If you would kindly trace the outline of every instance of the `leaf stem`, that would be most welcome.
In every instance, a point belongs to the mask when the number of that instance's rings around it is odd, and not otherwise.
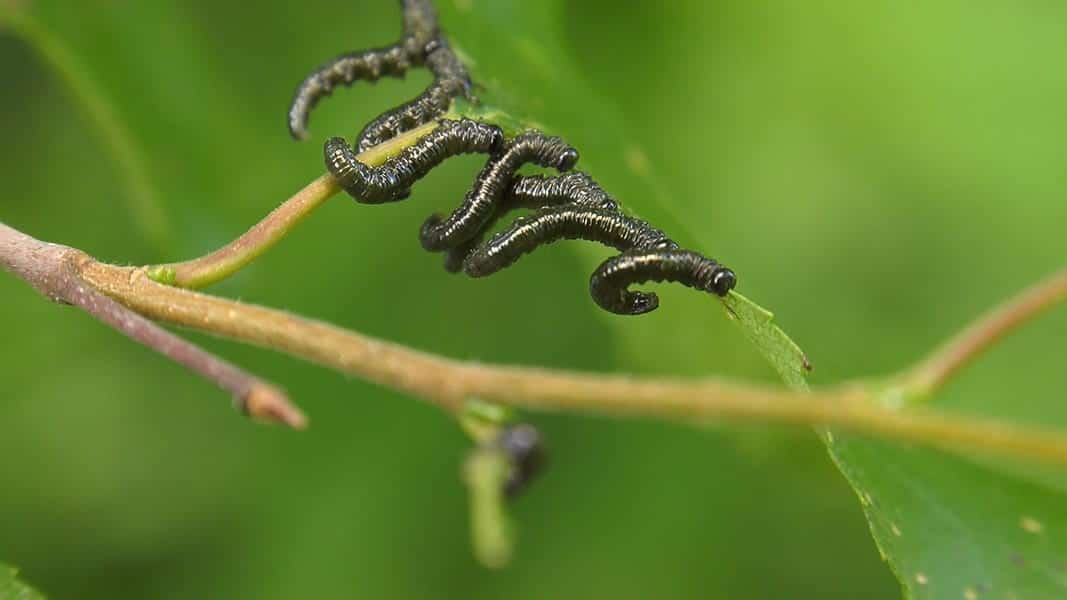
[[[330,198],[340,191],[332,175],[327,173],[314,180],[275,209],[241,236],[224,246],[204,256],[184,262],[152,266],[147,269],[148,276],[155,281],[184,288],[199,289],[225,279],[250,263],[277,244],[294,228]],[[431,122],[393,138],[358,155],[359,161],[371,166],[381,165],[424,137],[437,127],[437,122]]]
[[[921,362],[904,377],[904,386],[910,399],[921,400],[928,398],[941,388],[955,375],[1002,338],[1059,303],[1067,301],[1067,267],[1023,291],[996,307],[948,341]]]

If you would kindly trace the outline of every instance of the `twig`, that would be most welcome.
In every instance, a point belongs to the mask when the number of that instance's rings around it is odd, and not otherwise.
[[[478,398],[537,410],[579,412],[621,416],[646,416],[700,423],[712,419],[730,419],[769,423],[829,426],[942,448],[990,452],[1067,465],[1067,437],[1053,432],[964,417],[897,412],[875,406],[867,389],[857,384],[806,394],[718,379],[695,380],[641,379],[518,367],[490,366],[438,357],[280,311],[218,298],[155,283],[140,269],[101,264],[79,253],[76,272],[85,282],[146,317],[228,337],[275,350],[344,371],[427,400],[451,412],[458,412],[467,398]],[[41,254],[30,263],[53,264],[57,257]]]
[[[79,272],[84,264],[95,262],[88,255],[68,247],[43,243],[0,223],[0,265],[29,283],[41,293],[55,301],[77,306],[102,322],[194,371],[232,394],[238,409],[255,417],[285,424],[299,430],[306,426],[306,418],[297,408],[291,405],[282,391],[166,330],[101,293],[80,278]]]
[[[1022,325],[1032,320],[1058,303],[1067,301],[1067,269],[1064,269],[1023,291],[994,309],[955,336],[924,360],[905,377],[904,384],[912,396],[920,399],[932,395],[963,368],[998,341]]]
[[[184,288],[197,289],[205,287],[226,278],[250,263],[275,245],[316,209],[340,190],[331,174],[325,174],[312,182],[274,210],[240,237],[210,254],[185,262],[149,267],[147,274],[155,281]],[[428,134],[438,125],[432,122],[393,138],[358,155],[359,161],[371,166],[379,166]]]

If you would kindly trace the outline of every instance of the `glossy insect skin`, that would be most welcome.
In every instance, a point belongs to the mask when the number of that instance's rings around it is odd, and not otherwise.
[[[678,246],[664,234],[641,220],[628,217],[614,210],[576,205],[565,205],[554,207],[545,207],[529,216],[520,218],[506,230],[493,237],[490,241],[474,251],[463,263],[463,272],[472,277],[486,277],[512,265],[522,256],[535,250],[541,246],[565,239],[581,239],[597,242],[624,251],[637,248],[646,249],[672,249]]]
[[[324,65],[307,77],[297,89],[289,111],[289,130],[294,139],[306,139],[308,117],[322,97],[331,95],[337,85],[349,86],[357,80],[374,82],[383,77],[402,78],[410,67],[426,66],[433,74],[435,79],[424,92],[408,103],[384,113],[365,126],[358,137],[356,147],[360,152],[433,120],[447,112],[454,98],[461,96],[474,100],[470,93],[472,85],[467,69],[450,48],[439,30],[436,12],[427,0],[400,0],[406,18],[404,36],[399,43],[387,47],[342,55]]]
[[[441,251],[450,249],[477,236],[489,223],[503,201],[509,185],[519,167],[529,163],[562,171],[571,169],[578,160],[578,151],[557,137],[551,137],[535,131],[528,131],[515,137],[506,144],[502,152],[492,156],[477,177],[473,187],[467,194],[463,203],[446,220],[435,213],[423,225],[420,238],[423,247],[430,251]]]
[[[369,123],[361,132],[358,138],[357,147],[360,152],[386,141],[399,134],[429,122],[447,112],[454,98],[461,96],[470,98],[471,82],[466,69],[443,40],[436,40],[430,43],[430,49],[424,62],[436,78],[424,92],[408,103],[384,113]]]
[[[404,37],[396,44],[387,47],[343,54],[325,64],[306,78],[297,89],[288,114],[289,130],[294,139],[302,140],[308,137],[307,124],[310,113],[322,98],[331,95],[337,85],[349,86],[360,80],[372,83],[383,77],[402,78],[411,66],[420,66],[425,63],[432,47],[432,43],[440,37],[436,13],[430,3],[424,0],[402,0],[401,4],[405,15]]]
[[[637,315],[649,312],[658,307],[658,298],[655,293],[629,291],[628,287],[635,283],[671,281],[724,297],[736,284],[736,277],[733,271],[696,252],[676,249],[634,250],[605,261],[592,275],[590,281],[590,292],[595,301],[604,309],[618,314]]]
[[[576,203],[613,210],[618,208],[618,204],[586,174],[581,172],[573,172],[559,177],[529,176],[514,175],[511,180],[499,206],[484,226],[483,231],[491,230],[498,220],[515,209],[539,209],[544,207],[570,203]],[[445,255],[444,268],[449,272],[454,273],[462,271],[464,262],[482,242],[484,236],[480,234],[448,250]]]
[[[327,167],[337,180],[340,186],[361,203],[376,204],[400,200],[406,198],[412,184],[423,177],[447,158],[467,153],[490,153],[499,149],[503,142],[503,133],[500,128],[464,118],[458,121],[444,120],[427,136],[381,166],[371,167],[360,162],[354,152],[343,138],[332,138],[325,143],[324,152]]]
[[[517,208],[537,208],[572,203],[612,210],[618,209],[618,203],[586,173],[578,171],[559,177],[529,176],[516,176],[509,185],[508,195],[511,205]]]
[[[306,134],[307,116],[321,98],[330,94],[337,85],[386,77],[402,77],[409,68],[424,66],[434,74],[434,82],[415,99],[376,118],[362,130],[353,149],[343,138],[330,138],[323,147],[326,166],[342,187],[359,202],[375,204],[407,199],[412,185],[450,156],[479,152],[490,156],[461,205],[447,217],[434,214],[421,227],[420,242],[427,250],[445,253],[445,270],[480,278],[498,272],[543,245],[566,239],[592,240],[619,250],[621,254],[603,262],[590,277],[590,292],[597,305],[613,313],[627,315],[645,314],[659,306],[655,293],[629,290],[631,284],[672,281],[723,297],[737,284],[733,271],[696,252],[681,249],[661,231],[644,221],[622,214],[618,203],[585,172],[569,172],[578,160],[578,151],[562,140],[536,131],[525,131],[506,141],[500,128],[473,120],[441,120],[435,130],[378,168],[365,165],[355,157],[360,152],[444,115],[457,97],[464,96],[474,101],[469,74],[439,29],[436,14],[429,0],[400,0],[405,14],[404,38],[394,46],[341,56],[309,76],[298,89],[289,114],[290,131],[298,138]],[[484,238],[500,218],[517,209],[533,210],[484,243]],[[516,175],[520,167],[529,163],[560,171],[560,176]]]
[[[309,114],[322,98],[331,95],[337,85],[349,86],[357,80],[367,81],[372,83],[383,77],[403,77],[417,57],[409,54],[401,43],[390,47],[348,54],[337,57],[307,77],[297,90],[289,110],[288,119],[290,133],[295,139],[302,140],[308,137],[307,125]]]

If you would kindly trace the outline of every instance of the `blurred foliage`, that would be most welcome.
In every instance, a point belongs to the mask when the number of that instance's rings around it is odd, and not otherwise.
[[[17,570],[0,563],[0,598],[7,600],[38,600],[43,597],[34,590],[17,579]]]
[[[73,311],[49,305],[12,277],[0,277],[5,436],[0,436],[0,555],[53,597],[104,598],[479,597],[899,597],[899,587],[871,544],[860,505],[810,432],[728,426],[698,432],[678,425],[536,415],[552,451],[552,467],[514,507],[522,538],[514,564],[498,574],[479,569],[468,548],[466,498],[459,471],[468,443],[454,423],[410,398],[283,357],[198,336],[197,340],[287,387],[314,419],[307,435],[251,425],[231,414],[224,394]],[[1062,140],[1067,138],[1067,72],[1049,67],[1067,54],[1067,7],[1037,2],[976,6],[959,1],[798,4],[769,0],[746,3],[524,3],[493,0],[438,0],[447,26],[493,91],[583,150],[582,162],[629,208],[736,269],[742,292],[768,306],[813,359],[816,384],[903,367],[990,304],[1061,265],[1067,249]],[[136,138],[167,214],[172,245],[164,256],[142,239],[122,197],[127,189],[90,122],[38,56],[14,37],[0,32],[0,54],[8,90],[0,114],[6,137],[0,218],[40,238],[75,245],[108,261],[140,263],[188,258],[223,244],[322,170],[320,144],[327,135],[354,135],[365,121],[425,86],[426,74],[338,93],[312,117],[313,140],[299,146],[287,137],[283,120],[293,88],[309,69],[341,51],[390,43],[399,29],[395,3],[261,2],[253,12],[239,3],[41,0],[31,10],[81,60]],[[634,320],[603,314],[586,296],[588,273],[608,252],[591,246],[557,245],[486,281],[451,277],[417,243],[418,226],[429,212],[455,205],[481,161],[456,159],[432,175],[409,202],[375,208],[335,199],[275,250],[214,292],[306,314],[433,352],[485,361],[664,375],[724,374],[773,380],[774,375],[738,330],[698,294],[665,286],[661,310]],[[941,408],[1067,427],[1067,372],[1061,368],[1067,315],[1055,314],[1007,341],[936,400]],[[882,463],[899,473],[873,501],[936,515],[909,473],[931,474],[953,494],[987,478],[986,467],[881,443],[843,440],[863,464]],[[1064,527],[1041,503],[1025,514],[999,515],[1019,536],[1004,563],[961,553],[976,571],[1036,567],[1024,552]],[[1040,473],[1008,489],[991,490],[990,512],[1009,498],[1067,484],[1061,473]],[[904,531],[906,543],[966,544],[957,531]],[[543,69],[517,69],[508,61],[522,53]],[[955,598],[982,580],[950,581]],[[535,33],[493,46],[509,30]]]

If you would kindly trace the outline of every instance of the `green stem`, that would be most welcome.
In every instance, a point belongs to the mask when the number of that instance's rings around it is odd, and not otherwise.
[[[112,104],[88,74],[87,70],[64,44],[26,11],[10,3],[0,3],[0,24],[5,25],[40,56],[44,63],[54,71],[76,99],[75,104],[83,110],[90,123],[97,131],[121,173],[127,189],[126,200],[130,214],[147,241],[161,254],[165,253],[169,238],[165,214],[159,195],[153,185],[141,152],[129,131],[114,111]]]
[[[293,229],[326,201],[340,191],[333,176],[325,174],[312,182],[282,204],[242,235],[228,244],[209,254],[184,262],[152,266],[147,269],[148,276],[158,282],[190,289],[199,289],[220,281],[239,271],[278,243]],[[362,163],[372,166],[379,166],[430,133],[438,125],[433,122],[410,131],[361,153],[358,157]]]
[[[1067,267],[1016,295],[991,311],[944,344],[904,376],[903,389],[908,400],[918,402],[928,399],[940,389],[955,375],[1001,339],[1020,327],[1058,304],[1067,300]]]
[[[503,491],[507,480],[510,466],[507,455],[501,451],[487,448],[478,448],[469,455],[464,465],[463,474],[469,493],[471,540],[475,555],[482,564],[489,568],[502,568],[510,562],[515,544],[515,527],[507,511],[507,499]]]

